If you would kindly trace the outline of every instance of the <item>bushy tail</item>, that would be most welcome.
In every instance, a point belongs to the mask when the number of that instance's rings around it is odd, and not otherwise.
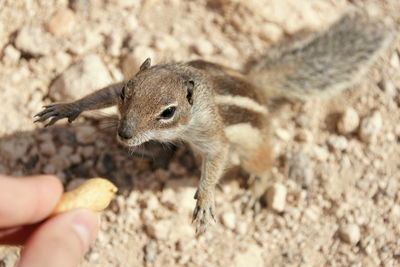
[[[269,96],[282,97],[303,98],[307,96],[325,92],[342,90],[354,84],[367,69],[370,64],[377,58],[379,54],[393,39],[395,31],[382,23],[372,20],[365,14],[358,11],[345,14],[324,32],[287,44],[279,45],[271,49],[254,64],[250,66],[247,74],[251,80],[268,91]]]

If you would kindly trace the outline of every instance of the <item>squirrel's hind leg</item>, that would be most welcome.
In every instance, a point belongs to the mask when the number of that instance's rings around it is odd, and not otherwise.
[[[252,209],[257,213],[261,207],[262,197],[266,191],[271,182],[271,170],[274,163],[274,159],[271,146],[270,145],[270,141],[268,136],[266,136],[259,148],[254,151],[248,151],[246,156],[242,163],[244,170],[250,174],[249,185],[247,191],[248,198],[247,202],[246,209]]]
[[[271,172],[274,162],[274,158],[272,148],[270,142],[270,137],[267,124],[265,127],[259,128],[253,127],[247,124],[229,126],[226,131],[227,137],[231,142],[235,152],[239,158],[241,167],[250,175],[249,185],[248,190],[245,195],[246,197],[246,209],[251,208],[257,211],[260,206],[260,201],[267,188],[270,183]]]

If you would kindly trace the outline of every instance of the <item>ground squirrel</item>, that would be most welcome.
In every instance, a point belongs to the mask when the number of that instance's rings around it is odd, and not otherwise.
[[[255,178],[249,189],[252,194],[252,201],[257,201],[265,191],[274,159],[271,148],[268,106],[271,100],[282,97],[304,98],[309,95],[344,89],[352,85],[364,72],[390,40],[393,32],[382,24],[372,20],[366,15],[359,12],[351,12],[344,15],[326,30],[294,42],[278,45],[270,50],[245,71],[239,71],[216,64],[200,60],[152,66],[149,58],[141,66],[137,74],[129,80],[106,87],[74,102],[52,104],[45,106],[43,111],[37,114],[37,121],[42,122],[50,119],[46,126],[54,124],[58,119],[67,118],[70,123],[83,111],[118,105],[119,117],[117,136],[118,141],[128,146],[137,146],[150,140],[165,142],[180,140],[188,142],[202,157],[201,177],[195,197],[197,201],[193,215],[198,232],[205,230],[210,221],[215,220],[215,206],[214,202],[215,186],[226,168],[234,164],[240,164],[242,168]]]

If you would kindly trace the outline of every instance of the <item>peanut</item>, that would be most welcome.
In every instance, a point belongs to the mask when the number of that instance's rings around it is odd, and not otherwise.
[[[52,215],[55,215],[67,211],[74,209],[81,208],[86,208],[95,211],[100,211],[104,209],[108,206],[117,190],[116,186],[109,181],[103,178],[92,178],[82,184],[78,187],[70,191],[64,193],[60,199],[53,212]]]

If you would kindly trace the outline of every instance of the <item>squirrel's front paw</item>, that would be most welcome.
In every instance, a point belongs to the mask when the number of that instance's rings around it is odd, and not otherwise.
[[[196,221],[196,233],[199,234],[204,233],[207,229],[208,226],[213,219],[214,223],[216,221],[215,212],[215,207],[214,194],[213,190],[204,190],[200,192],[198,188],[194,197],[197,201],[195,209],[193,213],[193,221]]]
[[[44,126],[46,127],[52,125],[57,121],[63,118],[68,118],[68,122],[71,122],[77,118],[81,112],[82,111],[78,108],[72,103],[55,103],[57,104],[52,104],[44,106],[44,110],[34,116],[39,118],[34,121],[37,122],[43,122],[50,118],[52,119]]]

